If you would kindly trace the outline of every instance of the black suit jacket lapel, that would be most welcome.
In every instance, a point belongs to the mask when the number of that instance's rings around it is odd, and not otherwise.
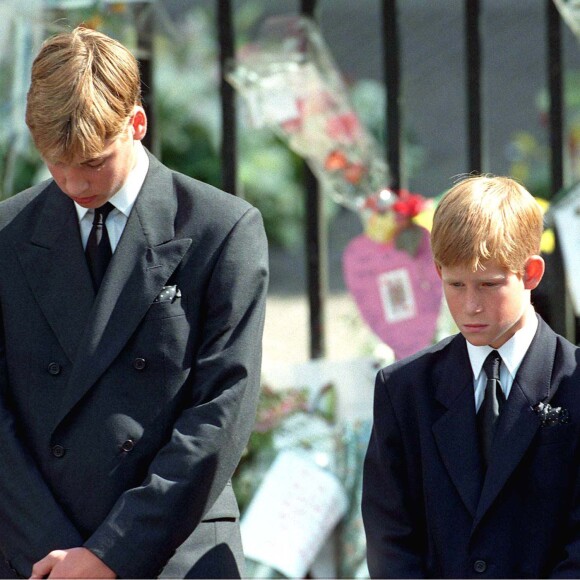
[[[37,226],[28,242],[17,243],[15,248],[26,278],[38,304],[66,354],[71,361],[75,359],[76,350],[92,309],[94,298],[94,293],[82,246],[77,216],[73,202],[53,183],[45,191],[46,200],[38,216]]]
[[[448,409],[433,425],[433,433],[443,462],[463,502],[471,515],[475,515],[481,491],[483,475],[478,447],[475,414],[473,375],[464,339],[459,334],[449,345],[450,350],[435,386],[435,397]]]
[[[175,239],[174,223],[177,211],[177,204],[170,172],[151,156],[149,171],[103,281],[82,338],[62,406],[60,421],[95,383],[122,350],[164,285],[181,261],[193,241],[189,238]]]
[[[517,373],[507,402],[501,415],[492,451],[492,460],[489,466],[477,511],[476,525],[488,510],[527,450],[540,425],[540,421],[532,408],[541,401],[548,401],[553,395],[558,385],[551,385],[553,375],[556,345],[556,334],[539,318],[538,329]]]

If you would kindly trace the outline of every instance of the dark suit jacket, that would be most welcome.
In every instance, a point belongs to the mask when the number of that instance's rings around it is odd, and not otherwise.
[[[485,476],[479,458],[476,430],[473,378],[464,338],[459,334],[379,372],[376,383],[373,431],[364,466],[363,515],[367,541],[369,571],[373,577],[389,578],[420,577],[497,578],[580,577],[580,372],[578,366],[579,350],[554,332],[540,319],[538,331],[519,369],[500,419],[494,444],[492,461]],[[569,410],[570,423],[543,427],[539,416],[532,408],[541,401]]]
[[[230,479],[252,430],[260,383],[261,344],[267,277],[267,246],[260,213],[244,201],[169,170],[151,156],[149,171],[99,292],[95,298],[82,247],[74,204],[49,180],[0,204],[0,464],[0,549],[10,567],[28,577],[32,564],[53,549],[85,545],[123,577],[179,576],[231,576],[239,573],[236,566],[242,559],[236,518],[239,514]],[[165,285],[177,285],[182,296],[171,302],[155,302]]]

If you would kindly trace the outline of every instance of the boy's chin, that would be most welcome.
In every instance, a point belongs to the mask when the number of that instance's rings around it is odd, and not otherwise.
[[[470,337],[463,335],[466,340],[472,345],[478,347],[484,346],[488,346],[494,349],[499,349],[507,340],[507,338],[491,339],[488,337],[480,336],[482,337],[476,337],[470,336]]]
[[[489,342],[489,337],[479,336],[466,336],[466,335],[462,333],[464,337],[471,345],[476,346],[491,346]]]

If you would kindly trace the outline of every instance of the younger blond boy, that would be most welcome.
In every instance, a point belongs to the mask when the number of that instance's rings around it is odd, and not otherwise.
[[[443,283],[445,298],[460,333],[380,371],[376,380],[373,430],[365,462],[362,506],[371,576],[378,578],[469,578],[580,577],[580,439],[578,429],[580,415],[578,349],[551,330],[533,309],[530,292],[540,284],[545,268],[539,249],[543,229],[541,208],[527,190],[510,178],[469,177],[452,188],[437,207],[432,230],[432,248],[436,268]]]

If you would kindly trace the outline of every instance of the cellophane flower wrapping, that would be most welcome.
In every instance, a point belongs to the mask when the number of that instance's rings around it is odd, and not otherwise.
[[[380,148],[372,135],[361,123],[349,99],[347,89],[319,30],[313,20],[298,16],[276,16],[266,20],[256,41],[240,50],[231,64],[227,78],[242,96],[247,106],[250,118],[256,127],[268,127],[277,133],[293,151],[304,158],[324,189],[340,204],[357,211],[361,210],[367,197],[388,186],[389,171]]]

